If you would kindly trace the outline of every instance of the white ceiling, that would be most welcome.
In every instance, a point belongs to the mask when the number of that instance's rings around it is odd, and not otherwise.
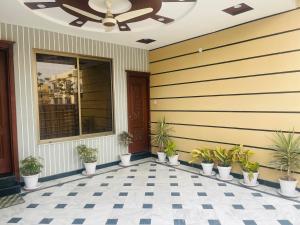
[[[171,24],[158,26],[146,30],[126,32],[112,33],[107,33],[91,31],[86,31],[79,28],[69,26],[65,26],[46,19],[34,13],[17,0],[0,0],[0,22],[15,24],[36,28],[40,28],[72,35],[75,35],[103,41],[116,43],[140,48],[151,49],[163,46],[172,43],[218,30],[235,25],[270,15],[296,8],[296,0],[198,0],[196,5],[187,15]],[[255,9],[236,16],[228,15],[221,10],[241,3],[245,3]],[[136,42],[138,39],[149,38],[157,40],[157,41],[147,45]]]

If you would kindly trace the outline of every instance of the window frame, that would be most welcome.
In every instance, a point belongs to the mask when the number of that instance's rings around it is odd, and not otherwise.
[[[114,80],[113,59],[111,58],[99,57],[95,56],[91,56],[80,54],[64,52],[39,49],[34,48],[32,51],[32,73],[34,97],[34,112],[35,116],[36,138],[38,144],[44,144],[60,142],[69,141],[73,141],[85,139],[90,138],[106,136],[113,135],[115,134],[115,116]],[[81,106],[80,89],[80,85],[78,85],[78,105],[79,113],[78,111],[79,121],[79,135],[67,137],[49,139],[41,140],[40,135],[40,130],[39,109],[38,96],[37,73],[37,64],[36,55],[41,54],[61,56],[70,57],[75,58],[77,63],[77,72],[78,74],[77,79],[79,84],[79,59],[88,59],[98,61],[106,61],[110,63],[111,77],[111,94],[112,116],[112,131],[103,132],[90,134],[82,134]]]

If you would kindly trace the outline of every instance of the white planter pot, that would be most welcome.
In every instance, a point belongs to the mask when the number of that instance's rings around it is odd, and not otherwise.
[[[282,194],[286,196],[293,196],[295,194],[295,190],[298,182],[297,180],[293,181],[290,181],[279,179],[281,191]]]
[[[204,175],[211,176],[214,164],[212,163],[201,163],[201,164],[203,171]]]
[[[222,167],[218,166],[218,168],[217,166],[220,178],[225,180],[228,179],[231,171],[232,166],[231,168],[231,166],[229,167]]]
[[[158,161],[162,163],[164,163],[166,160],[166,154],[163,152],[157,152],[158,157]]]
[[[32,190],[37,188],[38,184],[38,180],[39,174],[35,174],[37,175],[25,176],[23,176],[25,184],[25,188],[29,190]]]
[[[178,165],[178,159],[179,155],[173,155],[175,156],[168,157],[170,165]]]
[[[253,173],[253,175],[252,179],[249,178],[249,174],[248,172],[244,172],[243,170],[243,174],[244,182],[245,184],[250,186],[254,186],[257,184],[257,180],[259,175],[258,171],[257,173]]]
[[[84,164],[86,171],[86,175],[91,175],[95,174],[96,170],[96,168],[97,162],[93,162],[95,163],[84,163]]]
[[[130,164],[131,154],[129,153],[124,154],[120,155],[121,161],[123,166],[130,166]]]

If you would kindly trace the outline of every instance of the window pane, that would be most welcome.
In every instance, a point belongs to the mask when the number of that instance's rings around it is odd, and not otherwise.
[[[77,59],[69,57],[51,55],[41,54],[36,54],[37,68],[37,75],[38,97],[39,111],[40,133],[40,140],[67,137],[79,135],[79,130],[78,93],[77,89],[78,85],[77,68]]]
[[[81,112],[82,134],[88,134],[104,132],[111,131],[113,130],[112,109],[112,97],[111,92],[112,88],[111,81],[111,65],[109,61],[99,61],[87,59],[79,59],[80,77],[80,88]]]

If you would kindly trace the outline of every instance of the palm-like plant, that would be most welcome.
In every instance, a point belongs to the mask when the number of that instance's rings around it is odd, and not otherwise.
[[[296,137],[294,133],[295,132],[287,133],[289,134],[285,134],[282,132],[276,132],[273,139],[272,138],[273,143],[272,148],[277,151],[274,154],[274,160],[270,163],[274,166],[282,171],[286,171],[286,175],[284,179],[289,181],[296,180],[292,177],[292,173],[296,171],[294,170],[300,169],[300,136]]]
[[[172,128],[170,128],[169,124],[166,123],[165,117],[163,117],[156,125],[154,129],[153,128],[153,133],[154,133],[152,141],[153,145],[159,146],[158,147],[160,152],[164,151],[164,150],[168,144],[170,137],[169,133],[172,131]]]

